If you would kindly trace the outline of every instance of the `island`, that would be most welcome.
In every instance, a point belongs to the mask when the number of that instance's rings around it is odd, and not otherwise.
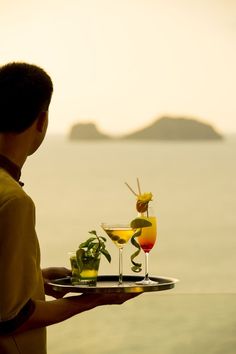
[[[185,118],[179,118],[163,117],[153,122],[151,125],[150,125],[133,133],[127,135],[123,137],[124,139],[147,140],[213,140],[211,139],[218,140],[224,137],[214,129],[211,125],[207,124],[195,119]]]
[[[94,123],[78,123],[74,125],[73,125],[70,131],[69,135],[69,139],[74,140],[102,140],[109,139],[111,138],[107,135],[99,131]]]
[[[72,126],[69,136],[70,139],[75,140],[106,140],[110,139],[115,140],[150,140],[163,141],[167,140],[171,141],[193,140],[222,140],[223,136],[218,132],[211,125],[196,119],[178,117],[174,118],[170,117],[161,117],[149,125],[132,133],[117,137],[107,135],[99,131],[94,123],[79,123]]]

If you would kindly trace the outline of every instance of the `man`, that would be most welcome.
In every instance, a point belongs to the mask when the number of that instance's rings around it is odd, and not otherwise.
[[[136,295],[132,294],[84,295],[63,298],[59,298],[58,294],[51,291],[47,283],[50,279],[68,275],[68,270],[64,268],[54,268],[40,269],[40,250],[35,229],[35,209],[33,201],[24,191],[20,180],[21,170],[28,156],[34,153],[40,146],[45,136],[48,123],[48,110],[53,90],[52,81],[45,71],[34,65],[23,63],[11,63],[0,67],[0,354],[13,354],[17,353],[26,354],[46,354],[46,326],[60,322],[84,311],[89,310],[97,306],[109,304],[120,304]],[[50,301],[45,301],[45,294],[52,295],[57,299]]]

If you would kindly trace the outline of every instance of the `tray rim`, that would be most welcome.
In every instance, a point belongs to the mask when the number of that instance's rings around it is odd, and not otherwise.
[[[158,291],[169,290],[175,287],[175,285],[179,280],[175,278],[170,277],[158,276],[149,276],[151,280],[161,281],[155,285],[143,285],[135,284],[135,281],[143,280],[143,276],[137,275],[123,275],[124,284],[120,286],[118,284],[118,275],[98,275],[98,285],[100,281],[109,282],[117,282],[117,285],[105,286],[100,287],[98,286],[90,286],[66,284],[61,284],[57,282],[65,280],[66,282],[72,277],[66,277],[52,280],[47,284],[52,287],[52,289],[56,291],[63,292],[67,291],[67,293],[115,293],[134,293],[153,292]]]

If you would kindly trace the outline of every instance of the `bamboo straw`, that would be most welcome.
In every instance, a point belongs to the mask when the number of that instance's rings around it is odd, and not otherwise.
[[[127,182],[125,182],[126,185],[130,190],[137,198],[138,194],[134,192],[134,190],[129,186]]]
[[[139,178],[137,178],[137,183],[138,187],[139,195],[141,195],[141,190],[139,180]]]

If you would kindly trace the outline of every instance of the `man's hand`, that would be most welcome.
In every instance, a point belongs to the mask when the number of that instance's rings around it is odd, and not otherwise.
[[[47,284],[52,280],[58,278],[62,278],[67,276],[71,276],[71,270],[68,269],[63,267],[49,267],[51,268],[46,268],[42,269],[42,273],[44,281],[44,286],[45,294],[51,296],[55,298],[61,298],[68,292],[66,291],[55,291]]]
[[[75,299],[77,298],[81,300],[88,306],[92,308],[97,306],[108,305],[122,304],[127,301],[141,294],[139,293],[108,293],[106,294],[84,294],[74,297],[70,297]],[[62,278],[67,276],[71,276],[71,272],[69,269],[61,267],[57,268],[58,267],[52,267],[50,268],[46,268],[42,270],[44,281],[45,294],[53,297],[58,299],[61,298],[69,292],[67,291],[56,291],[51,288],[48,284],[51,280],[58,278]]]
[[[80,295],[81,299],[84,298],[84,300],[88,303],[95,304],[95,308],[96,306],[109,305],[120,305],[127,301],[140,295],[142,293],[105,293],[103,294],[84,294]]]

